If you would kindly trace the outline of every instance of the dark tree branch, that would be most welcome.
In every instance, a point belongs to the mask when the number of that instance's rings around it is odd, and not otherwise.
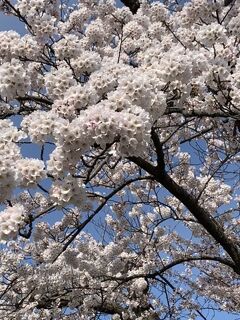
[[[4,0],[3,4],[4,2],[6,5],[6,7],[10,8],[10,13],[12,9],[12,11],[15,16],[19,18],[19,20],[25,24],[28,28],[30,32],[32,31],[32,27],[28,22],[24,16],[22,16],[18,8],[17,10],[12,3],[8,0]]]
[[[183,108],[171,107],[171,106],[167,108],[164,114],[165,115],[170,115],[175,113],[177,114],[181,114],[185,117],[187,118],[192,117],[198,117],[200,118],[205,117],[209,117],[213,118],[222,117],[226,118],[231,117],[235,119],[239,119],[240,117],[240,116],[239,112],[228,112],[219,110],[217,111],[205,111],[193,109],[189,109],[189,110]]]
[[[104,200],[97,208],[84,222],[79,225],[75,231],[76,232],[73,232],[68,240],[64,245],[62,249],[53,260],[52,263],[54,263],[58,258],[71,244],[80,233],[86,226],[104,207],[108,201],[110,199],[114,196],[125,187],[136,181],[142,180],[146,180],[150,179],[151,181],[152,177],[150,176],[143,176],[145,177],[141,177],[130,179],[126,181],[118,187],[115,189],[104,198]]]
[[[28,101],[32,101],[38,103],[48,105],[52,105],[53,103],[52,101],[46,98],[34,96],[25,96],[23,97],[17,97],[16,99],[20,102]]]
[[[225,0],[224,2],[224,6],[227,6],[236,1],[234,0]]]
[[[139,273],[139,274],[126,277],[107,277],[106,280],[111,280],[127,282],[139,278],[145,278],[154,279],[158,276],[162,274],[176,266],[180,265],[180,264],[197,261],[213,261],[218,262],[228,267],[233,268],[235,267],[234,263],[230,260],[225,258],[223,258],[216,256],[211,256],[204,255],[200,256],[190,256],[177,259],[173,261],[162,267],[162,268],[155,272],[147,274],[145,273]]]
[[[130,157],[129,159],[139,166],[141,168],[154,177],[154,179],[160,183],[185,206],[199,222],[211,236],[215,239],[218,244],[220,244],[233,260],[235,264],[234,271],[240,275],[240,251],[238,247],[235,242],[230,239],[225,233],[225,231],[221,224],[202,207],[198,203],[197,199],[190,194],[182,187],[173,180],[168,174],[165,169],[164,164],[164,157],[163,153],[159,148],[161,149],[161,144],[156,133],[152,136],[154,144],[158,157],[158,164],[156,167],[147,161],[139,157]],[[160,161],[159,157],[162,153],[162,158]]]
[[[122,0],[121,2],[130,9],[133,14],[135,14],[140,7],[140,2],[137,0]]]

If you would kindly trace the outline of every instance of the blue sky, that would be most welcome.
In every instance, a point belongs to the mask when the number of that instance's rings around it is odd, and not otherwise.
[[[24,24],[20,22],[15,18],[11,16],[6,16],[1,13],[0,14],[0,31],[14,30],[23,35],[26,31],[25,30]],[[240,315],[237,317],[236,315],[234,316],[230,314],[224,313],[216,313],[214,317],[209,318],[209,319],[218,320],[235,320],[240,319]],[[33,150],[30,152],[29,153],[26,149],[24,153],[25,156],[33,157]],[[118,0],[117,3],[120,7],[121,3],[120,0],[119,2]]]

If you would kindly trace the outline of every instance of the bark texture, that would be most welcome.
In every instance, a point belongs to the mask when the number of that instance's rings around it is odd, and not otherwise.
[[[140,2],[137,0],[122,0],[122,3],[130,9],[133,14],[135,14],[139,8],[140,6]]]

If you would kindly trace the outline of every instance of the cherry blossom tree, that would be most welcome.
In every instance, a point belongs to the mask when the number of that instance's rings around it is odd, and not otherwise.
[[[1,11],[7,15],[14,16],[26,25],[26,34],[21,35],[14,31],[0,31],[0,235],[1,245],[0,268],[0,320],[110,319],[114,320],[213,319],[215,312],[226,311],[237,316],[240,310],[240,237],[239,178],[240,140],[240,1],[196,0],[188,1],[166,0],[157,2],[126,0],[122,9],[111,0],[81,0],[75,3],[62,0],[0,0]]]

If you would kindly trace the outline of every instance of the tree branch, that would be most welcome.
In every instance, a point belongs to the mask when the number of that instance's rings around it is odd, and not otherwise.
[[[140,2],[137,0],[122,0],[121,2],[130,9],[133,14],[135,14],[140,7]]]
[[[178,114],[182,114],[183,116],[187,118],[192,117],[200,117],[198,118],[205,117],[209,117],[213,118],[220,117],[231,117],[235,119],[239,119],[240,118],[240,114],[236,112],[225,112],[220,110],[216,111],[210,111],[191,109],[187,110],[187,109],[175,107],[168,107],[165,112],[164,115],[168,115],[176,113]]]
[[[16,99],[20,102],[29,101],[33,101],[37,103],[49,105],[52,105],[53,103],[52,101],[46,98],[34,96],[25,96],[23,97],[17,97]]]
[[[64,245],[62,249],[53,260],[52,263],[54,263],[58,258],[69,246],[75,239],[85,227],[102,209],[108,201],[110,199],[125,187],[136,181],[152,179],[152,177],[150,176],[143,176],[145,177],[141,177],[130,179],[126,181],[118,187],[115,189],[104,198],[104,200],[90,216],[83,222],[82,222],[72,234],[68,240]]]
[[[190,194],[182,187],[175,182],[167,173],[165,169],[164,164],[163,152],[158,149],[162,147],[157,135],[154,135],[153,140],[156,150],[158,157],[158,165],[154,166],[150,163],[143,159],[139,157],[130,157],[129,160],[133,162],[154,177],[154,179],[160,183],[173,195],[180,201],[185,205],[185,206],[199,222],[211,236],[215,239],[218,244],[220,244],[229,255],[235,263],[235,267],[233,268],[236,273],[240,274],[240,251],[237,245],[225,234],[225,230],[217,220],[213,217],[203,208],[199,205],[197,199]],[[159,157],[162,153],[162,158],[160,163]]]

